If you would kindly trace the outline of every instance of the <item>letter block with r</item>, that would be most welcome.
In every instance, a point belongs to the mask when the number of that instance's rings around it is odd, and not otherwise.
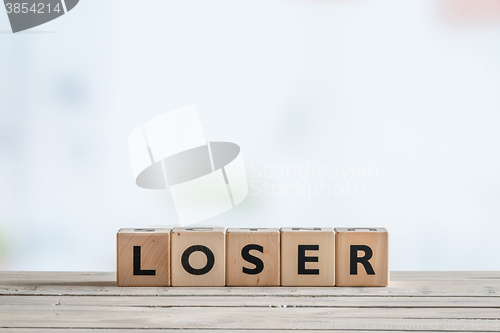
[[[382,286],[387,286],[389,281],[389,234],[385,228],[336,228],[336,286],[357,286],[361,287]]]

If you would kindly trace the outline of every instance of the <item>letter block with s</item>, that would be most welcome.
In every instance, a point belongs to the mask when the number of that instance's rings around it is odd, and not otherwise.
[[[184,228],[173,228],[172,233],[171,256],[172,286],[225,286],[225,228],[221,227],[188,227]]]
[[[170,285],[170,235],[171,229],[167,228],[148,228],[138,229],[126,228],[118,230],[117,237],[117,285],[121,287],[161,287]]]
[[[353,286],[364,287],[387,286],[389,282],[389,234],[385,228],[336,228],[336,286]]]
[[[278,228],[274,229],[260,228],[228,228],[226,235],[226,286],[280,286],[280,231]]]
[[[335,286],[335,237],[333,228],[281,228],[281,286]]]

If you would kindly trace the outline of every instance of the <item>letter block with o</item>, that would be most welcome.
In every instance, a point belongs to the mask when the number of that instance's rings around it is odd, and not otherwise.
[[[332,228],[281,228],[281,286],[335,286],[335,236]]]
[[[361,286],[365,287],[376,286],[387,286],[389,281],[389,234],[385,228],[335,228],[336,234],[336,286]]]
[[[261,228],[229,228],[226,233],[226,286],[280,286],[280,230],[277,228],[273,229]]]
[[[127,228],[118,230],[117,237],[117,285],[121,287],[153,287],[170,286],[170,235],[171,229],[167,228],[150,228],[138,229]]]
[[[187,227],[185,228],[174,228],[172,232],[171,241],[171,277],[172,286],[225,286],[225,229],[222,227]]]

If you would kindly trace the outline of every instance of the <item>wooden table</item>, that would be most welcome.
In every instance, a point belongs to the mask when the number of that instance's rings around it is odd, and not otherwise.
[[[355,288],[325,287],[295,288],[288,287],[190,288],[173,287],[165,288],[116,288],[115,273],[89,272],[85,273],[45,272],[0,272],[0,328],[7,332],[119,332],[123,331],[172,332],[180,330],[191,332],[245,332],[249,331],[270,332],[283,332],[292,329],[334,331],[442,331],[469,332],[500,331],[500,272],[392,272],[390,286],[385,288]]]

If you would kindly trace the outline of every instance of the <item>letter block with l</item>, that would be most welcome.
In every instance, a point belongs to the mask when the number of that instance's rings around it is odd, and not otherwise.
[[[273,229],[261,228],[228,228],[226,234],[226,286],[280,286],[280,230],[277,228]]]
[[[387,286],[389,281],[389,234],[385,228],[335,228],[336,234],[336,286],[353,286],[364,287]]]
[[[121,287],[161,287],[170,285],[170,235],[171,229],[167,228],[148,228],[138,229],[126,228],[118,230],[117,237],[117,285]]]
[[[335,286],[335,237],[333,228],[281,228],[281,286]]]

